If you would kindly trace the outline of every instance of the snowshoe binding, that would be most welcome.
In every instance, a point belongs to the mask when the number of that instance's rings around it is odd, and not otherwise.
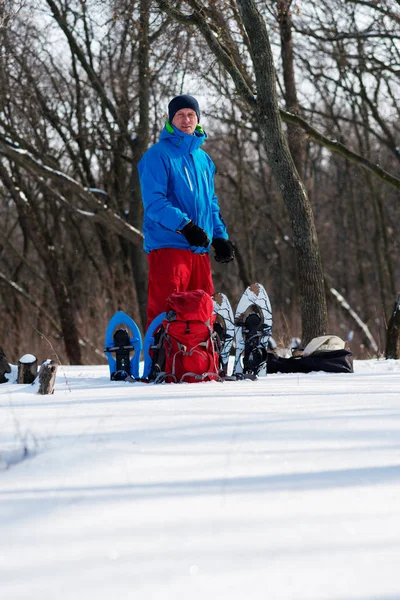
[[[221,293],[217,293],[213,295],[214,307],[214,311],[216,315],[216,319],[214,323],[214,330],[219,357],[219,367],[223,375],[227,376],[229,357],[234,339],[235,331],[233,311],[226,295]]]
[[[266,375],[267,369],[267,354],[269,341],[271,337],[272,325],[272,314],[270,302],[267,294],[263,286],[258,283],[254,283],[246,289],[238,303],[235,315],[236,337],[236,349],[233,373],[236,377],[241,374],[248,375],[255,377],[259,375]]]
[[[243,360],[243,373],[257,375],[266,362],[267,358],[267,350],[261,341],[265,334],[266,326],[263,325],[262,318],[258,312],[250,312],[242,325],[242,333],[244,338],[245,346]]]
[[[120,311],[113,315],[107,327],[105,339],[105,346],[104,350],[106,354],[109,366],[111,380],[118,381],[124,380],[134,382],[139,378],[139,373],[140,357],[142,346],[141,334],[135,322],[127,315],[124,312]]]
[[[130,352],[134,350],[134,348],[130,343],[129,334],[127,330],[122,328],[116,330],[113,336],[114,346],[107,350],[111,352],[115,352],[116,371],[111,374],[111,380],[118,381],[125,380],[131,376],[130,359]]]
[[[150,346],[150,350],[152,357],[151,369],[148,375],[148,380],[157,383],[161,383],[163,379],[165,364],[166,354],[165,356],[164,337],[164,327],[161,325],[154,334],[154,343]]]

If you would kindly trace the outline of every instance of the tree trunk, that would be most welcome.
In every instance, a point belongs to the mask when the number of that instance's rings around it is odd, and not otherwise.
[[[35,379],[37,375],[38,366],[38,362],[36,357],[30,354],[26,354],[19,359],[18,364],[18,369],[17,384],[31,384]]]
[[[5,377],[6,372],[8,375],[11,371],[11,368],[8,362],[5,354],[1,347],[0,348],[0,383],[5,383],[9,380]]]
[[[46,265],[46,269],[48,274],[55,297],[64,341],[65,348],[70,364],[74,365],[78,365],[82,364],[81,347],[79,341],[80,338],[77,326],[75,312],[71,303],[70,295],[65,284],[60,278],[60,270],[57,262],[51,261],[53,265]]]
[[[53,394],[56,377],[57,369],[57,365],[54,361],[50,360],[45,360],[42,364],[39,370],[38,377],[39,386],[37,393],[41,395],[46,395]]]
[[[6,168],[0,164],[0,177],[14,199],[16,205],[20,223],[22,229],[27,231],[32,242],[42,260],[55,297],[66,351],[70,364],[82,364],[81,352],[75,314],[72,306],[71,299],[67,286],[62,279],[62,269],[52,240],[41,219],[40,210],[31,200],[26,201],[30,193],[25,189],[25,197],[21,196],[23,178],[19,176],[18,189],[14,184]]]
[[[237,0],[250,43],[257,86],[257,113],[259,126],[268,160],[281,192],[291,220],[298,267],[300,287],[303,343],[305,344],[313,338],[326,334],[328,329],[327,312],[322,265],[312,209],[306,191],[296,170],[282,127],[276,91],[276,76],[270,44],[264,22],[253,0]]]
[[[287,0],[277,0],[279,25],[281,42],[281,53],[285,93],[285,101],[287,110],[294,114],[300,114],[300,107],[297,96],[297,91],[295,77],[292,31],[291,6],[291,1]],[[297,125],[287,123],[288,142],[292,157],[300,177],[303,177],[304,164],[305,139],[303,130]]]
[[[133,158],[133,165],[131,177],[131,198],[129,216],[129,222],[138,229],[142,228],[143,210],[139,178],[137,166],[142,156],[147,149],[149,140],[149,114],[150,92],[149,49],[149,24],[150,0],[140,0],[140,24],[139,57],[138,61],[139,69],[139,124],[137,130],[137,136],[132,146]],[[143,249],[138,246],[131,246],[131,263],[135,282],[137,299],[142,323],[146,324],[147,296],[147,260]]]
[[[400,359],[400,293],[394,306],[394,309],[388,324],[387,331],[386,347],[385,356],[386,359]]]
[[[251,283],[255,283],[251,279],[245,260],[239,248],[235,245],[235,251],[236,259],[238,267],[239,276],[245,288],[249,286]]]

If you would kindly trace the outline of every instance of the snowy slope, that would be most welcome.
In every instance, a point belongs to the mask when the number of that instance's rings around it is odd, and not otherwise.
[[[277,374],[252,382],[150,385],[109,381],[107,367],[60,367],[53,396],[36,396],[31,386],[0,384],[0,598],[6,600],[162,600],[233,599],[308,600],[400,600],[400,361],[355,361],[355,374]]]

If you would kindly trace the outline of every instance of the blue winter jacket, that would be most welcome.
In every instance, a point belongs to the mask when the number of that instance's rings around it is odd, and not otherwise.
[[[181,132],[167,121],[158,142],[145,153],[138,165],[144,209],[143,231],[144,237],[144,248],[146,252],[162,248],[176,248],[189,249],[197,253],[209,252],[209,248],[191,247],[184,236],[178,232],[191,220],[205,231],[210,239],[217,238],[228,238],[225,225],[221,216],[217,198],[214,192],[214,184],[215,166],[207,153],[200,149],[207,136],[200,126],[196,128],[195,133],[191,135]]]

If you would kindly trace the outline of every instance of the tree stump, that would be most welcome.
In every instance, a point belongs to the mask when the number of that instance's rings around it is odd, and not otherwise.
[[[34,355],[30,354],[25,354],[19,359],[18,364],[18,371],[17,384],[31,384],[35,379],[37,375],[37,359]]]
[[[11,368],[6,358],[6,356],[4,352],[0,346],[0,385],[1,383],[5,383],[9,380],[5,377],[5,373],[9,373],[11,372]]]
[[[38,394],[45,395],[54,393],[54,387],[56,376],[57,368],[57,364],[49,359],[43,362],[39,370],[38,378],[39,382]]]
[[[396,302],[390,319],[387,327],[386,344],[385,359],[400,359],[400,294],[399,294]]]

